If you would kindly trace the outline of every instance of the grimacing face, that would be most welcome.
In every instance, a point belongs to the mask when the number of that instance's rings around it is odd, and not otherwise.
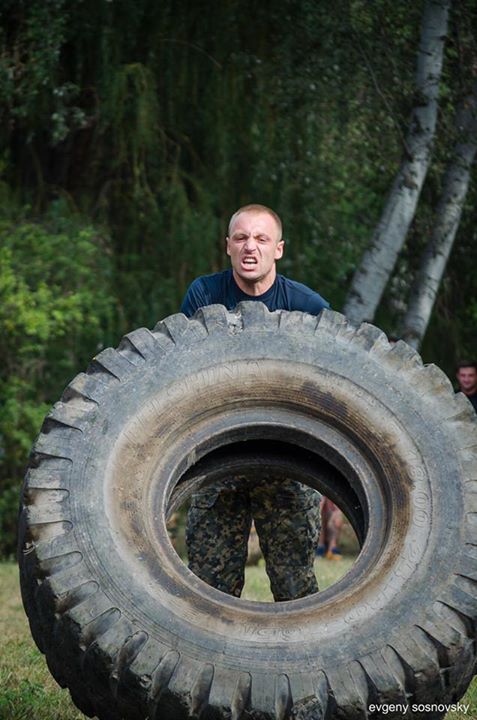
[[[227,248],[227,253],[230,257],[235,278],[239,285],[243,284],[247,286],[260,285],[264,288],[260,292],[265,292],[273,283],[276,275],[275,262],[282,257],[284,242],[280,236],[280,231],[274,218],[266,212],[250,211],[243,211],[235,220],[230,229],[230,236],[226,238]]]
[[[471,366],[459,368],[456,375],[459,385],[460,389],[464,392],[469,393],[473,393],[477,388],[477,369]]]

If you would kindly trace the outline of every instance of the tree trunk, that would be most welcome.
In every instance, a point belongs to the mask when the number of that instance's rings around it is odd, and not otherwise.
[[[472,94],[466,98],[458,114],[457,121],[460,134],[444,177],[442,194],[438,206],[430,240],[424,252],[417,277],[412,289],[408,308],[403,323],[402,338],[415,348],[419,348],[427,328],[437,293],[455,238],[468,188],[471,172],[477,149],[477,82],[475,82]]]
[[[377,307],[401,249],[414,216],[421,189],[430,163],[431,150],[437,118],[439,87],[443,58],[444,43],[447,30],[448,13],[451,0],[427,0],[423,13],[416,73],[416,102],[412,113],[403,157],[389,196],[369,247],[355,273],[343,311],[352,322],[372,321]]]

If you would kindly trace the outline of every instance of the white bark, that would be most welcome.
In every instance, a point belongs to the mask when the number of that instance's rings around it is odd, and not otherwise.
[[[405,153],[382,214],[372,238],[371,243],[355,273],[343,310],[349,319],[357,323],[372,320],[405,239],[414,215],[421,190],[430,162],[431,150],[437,119],[439,87],[443,58],[443,52],[448,20],[448,13],[451,0],[427,0],[423,12],[416,73],[416,103],[412,113],[406,141]]]
[[[418,349],[426,332],[438,290],[455,238],[468,188],[472,167],[477,151],[477,82],[475,82],[473,94],[466,99],[458,115],[459,139],[455,147],[444,177],[442,193],[437,210],[430,241],[424,252],[417,277],[412,289],[401,335],[409,344]]]

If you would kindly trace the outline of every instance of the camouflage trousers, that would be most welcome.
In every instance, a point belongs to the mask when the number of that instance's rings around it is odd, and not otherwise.
[[[320,496],[318,492],[296,481],[261,481],[235,478],[228,481],[221,481],[193,495],[187,519],[186,540],[190,569],[199,577],[210,585],[226,593],[239,597],[244,584],[244,574],[248,548],[248,539],[253,518],[275,601],[296,599],[318,591],[313,564],[320,531]]]

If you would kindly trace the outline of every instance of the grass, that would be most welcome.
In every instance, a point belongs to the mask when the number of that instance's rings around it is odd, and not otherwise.
[[[245,585],[242,593],[242,597],[248,600],[265,601],[272,602],[273,598],[269,587],[269,583],[265,571],[263,558],[258,565],[250,566],[246,568],[246,574]],[[330,562],[324,559],[315,560],[315,570],[318,582],[318,586],[322,590],[334,583],[350,569],[354,562],[354,558],[350,556],[343,556],[341,561]]]
[[[44,657],[37,649],[30,635],[28,623],[21,603],[17,567],[12,563],[0,563],[0,635],[1,639],[0,662],[0,720],[82,720],[85,716],[77,710],[71,701],[67,691],[60,689],[49,673]],[[272,600],[262,562],[257,566],[248,567],[246,571],[246,584],[244,590],[244,596],[252,600]],[[317,560],[316,567],[319,585],[323,589],[334,582],[352,566],[353,558],[345,556],[341,562],[330,562],[323,559]],[[470,704],[469,713],[449,713],[445,720],[477,720],[477,677],[460,703]]]
[[[19,588],[17,567],[12,563],[1,563],[0,568],[0,634],[1,640],[0,663],[0,720],[81,720],[85,717],[72,703],[68,691],[60,689],[48,671],[44,657],[37,649],[31,637],[28,624],[21,601]]]

